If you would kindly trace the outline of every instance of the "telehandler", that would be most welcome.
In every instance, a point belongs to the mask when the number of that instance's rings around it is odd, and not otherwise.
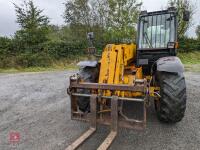
[[[107,150],[115,138],[117,134],[118,127],[121,127],[133,129],[144,129],[146,125],[146,108],[154,101],[158,119],[163,122],[168,123],[175,123],[181,121],[184,116],[186,105],[186,86],[185,79],[183,74],[184,68],[179,58],[176,56],[178,44],[177,39],[177,28],[178,24],[177,19],[177,11],[175,7],[171,7],[166,10],[152,12],[142,11],[139,16],[138,29],[137,44],[109,44],[104,48],[100,61],[84,61],[77,63],[80,67],[80,71],[76,74],[70,77],[70,84],[68,90],[71,102],[71,118],[74,120],[86,121],[90,123],[90,128],[77,139],[77,140],[67,147],[67,150],[76,149],[88,138],[96,131],[97,124],[110,125],[111,127],[111,131],[105,140],[98,148],[98,150]],[[189,21],[189,12],[184,10],[183,17],[184,21]],[[89,32],[88,36],[91,40],[93,38],[93,34]],[[89,50],[94,51],[95,48],[90,47]]]

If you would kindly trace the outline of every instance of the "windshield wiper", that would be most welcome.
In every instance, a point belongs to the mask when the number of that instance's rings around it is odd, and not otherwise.
[[[151,43],[147,34],[147,32],[144,32],[144,36],[146,40],[146,41],[148,44],[150,48],[154,48],[153,47]]]

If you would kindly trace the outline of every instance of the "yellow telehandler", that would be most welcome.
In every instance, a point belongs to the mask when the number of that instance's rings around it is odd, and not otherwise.
[[[108,44],[103,51],[100,61],[84,61],[77,63],[80,67],[80,71],[76,74],[70,77],[70,84],[68,90],[71,102],[71,118],[74,120],[86,121],[90,123],[90,128],[77,139],[77,140],[67,147],[67,150],[76,149],[88,138],[96,131],[97,124],[110,125],[112,130],[105,140],[98,148],[100,150],[108,149],[115,138],[117,134],[118,127],[121,127],[133,129],[144,129],[146,125],[146,108],[154,101],[158,119],[163,122],[170,123],[174,123],[179,122],[183,118],[186,107],[186,88],[185,79],[183,74],[184,68],[179,58],[176,56],[178,44],[177,39],[177,11],[175,7],[171,7],[166,10],[152,12],[142,11],[139,16],[138,29],[137,44]],[[185,10],[183,18],[187,22],[189,18],[189,12]],[[93,39],[93,34],[89,33],[88,38]],[[95,48],[91,47],[90,50],[93,52]]]

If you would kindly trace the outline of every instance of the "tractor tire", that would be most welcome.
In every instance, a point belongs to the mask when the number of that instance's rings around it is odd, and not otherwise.
[[[167,123],[175,123],[181,121],[184,116],[184,115],[186,108],[186,97],[187,99],[186,92],[186,86],[185,79],[183,73],[174,73],[162,72],[158,72],[158,76],[157,76],[159,87],[160,85],[160,91],[161,99],[155,104],[158,118],[161,121]]]
[[[97,82],[98,78],[98,68],[96,67],[84,67],[86,68],[81,68],[78,74],[79,74],[80,77],[83,82],[86,82],[93,83]],[[77,104],[79,108],[82,112],[89,112],[90,110],[90,98],[88,97],[78,97],[77,100]],[[90,93],[90,90],[86,89],[79,89],[78,91],[79,93],[88,94]]]

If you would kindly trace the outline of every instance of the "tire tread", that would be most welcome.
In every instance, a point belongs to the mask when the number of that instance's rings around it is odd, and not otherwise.
[[[184,115],[186,108],[186,88],[185,79],[183,75],[184,74],[178,74],[164,72],[160,72],[159,77],[159,82],[161,90],[161,94],[160,107],[158,111],[157,109],[157,112],[159,120],[164,121],[162,122],[175,123],[181,121],[184,116]]]

